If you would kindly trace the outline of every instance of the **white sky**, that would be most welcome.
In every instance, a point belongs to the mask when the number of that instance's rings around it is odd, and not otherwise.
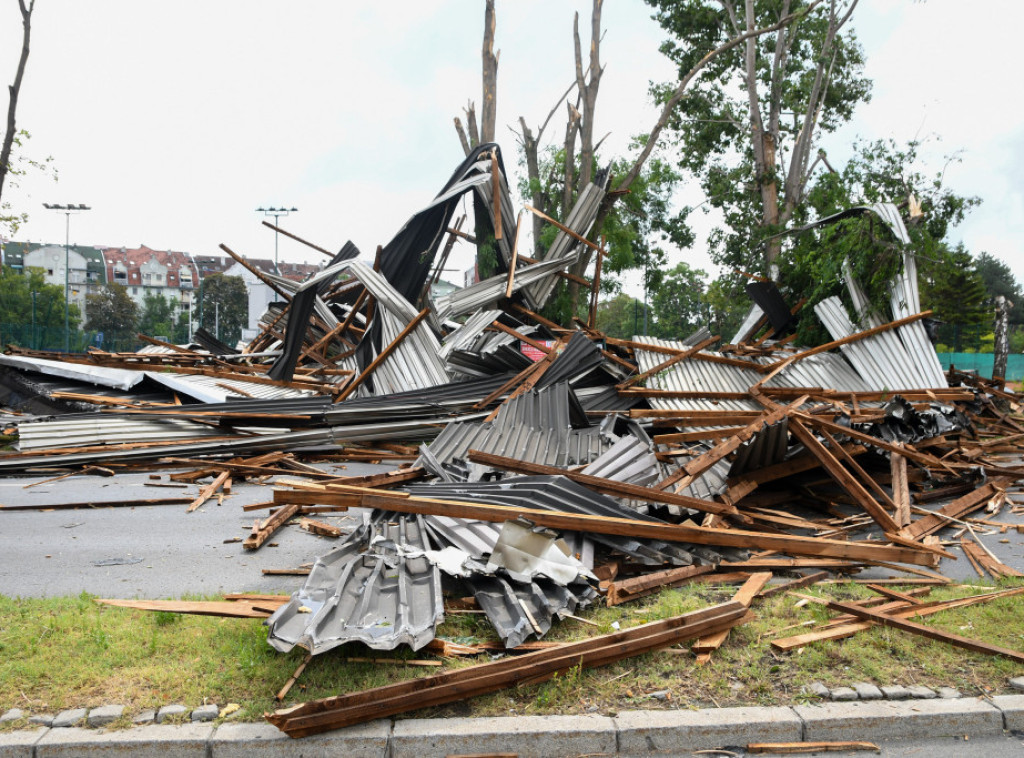
[[[300,210],[281,226],[331,250],[352,239],[368,257],[437,193],[463,155],[451,121],[469,99],[480,100],[481,0],[398,1],[367,3],[309,0],[299,3],[246,0],[143,2],[136,0],[39,0],[33,20],[32,47],[18,110],[18,126],[32,133],[25,152],[35,159],[53,155],[60,181],[25,176],[18,189],[4,188],[4,198],[31,215],[16,240],[63,242],[64,217],[42,208],[42,203],[85,203],[94,209],[71,218],[72,243],[182,250],[196,254],[219,253],[220,242],[249,257],[273,257],[274,234],[260,225],[259,206],[296,206]],[[943,155],[962,149],[964,161],[946,172],[950,187],[985,201],[956,233],[974,254],[984,250],[1006,261],[1024,283],[1024,195],[1019,178],[1024,167],[1024,112],[1015,78],[1024,2],[1004,0],[965,4],[959,0],[863,0],[854,17],[874,84],[873,101],[859,110],[852,125],[826,144],[837,160],[855,136],[907,138],[942,135],[930,154],[929,174],[941,168]],[[572,80],[572,14],[579,9],[585,46],[589,34],[589,1],[497,0],[499,138],[509,169],[518,159],[510,129],[522,114],[535,129]],[[597,133],[611,132],[607,147],[622,153],[631,135],[648,131],[656,115],[646,95],[648,81],[672,78],[674,69],[656,50],[664,35],[641,0],[605,0],[602,56],[607,66],[599,97]],[[15,0],[4,0],[0,9],[0,84],[12,82],[22,37]],[[282,236],[281,259],[318,262],[324,257]],[[671,256],[709,269],[701,240],[695,250]],[[469,266],[470,252],[465,244],[452,266]],[[545,135],[560,140],[563,121],[555,119]],[[686,202],[700,201],[691,188]]]

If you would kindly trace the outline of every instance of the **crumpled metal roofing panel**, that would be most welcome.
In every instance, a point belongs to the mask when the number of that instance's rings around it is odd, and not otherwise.
[[[565,587],[549,580],[539,579],[527,584],[490,576],[475,575],[467,580],[479,605],[484,611],[508,650],[518,647],[530,636],[541,637],[549,631],[554,618],[574,613],[577,607],[584,607],[596,596],[594,589],[585,584],[575,584]]]
[[[564,225],[585,238],[596,219],[611,175],[606,170],[595,176],[595,181],[583,188],[568,215]],[[546,303],[557,281],[555,277],[551,276],[526,289],[524,293],[532,309],[539,310]],[[544,254],[544,260],[553,259],[583,245],[574,238],[563,231],[559,231],[548,250]]]
[[[507,505],[523,508],[539,508],[554,511],[654,521],[658,519],[620,504],[611,498],[597,493],[563,476],[515,476],[505,478],[498,482],[446,483],[414,484],[404,488],[414,495],[419,496]],[[639,540],[623,536],[589,534],[590,538],[650,565],[669,563],[677,565],[691,565],[699,547],[651,540]],[[720,553],[703,551],[703,555],[714,555],[721,559]]]
[[[434,302],[438,317],[445,319],[465,314],[492,304],[505,297],[508,274],[498,274],[468,287],[437,298]],[[531,284],[551,276],[553,272],[562,270],[575,263],[579,255],[577,251],[564,256],[516,268],[513,284],[513,293],[520,291]]]
[[[364,382],[356,392],[363,396],[421,389],[448,383],[451,377],[441,356],[441,345],[428,323],[422,321],[403,340],[384,362],[378,365],[370,379],[372,389]],[[381,332],[381,349],[392,342],[417,315],[415,308],[380,274],[365,264],[352,260],[341,264],[371,292],[377,303],[374,318],[379,320]]]
[[[25,452],[44,449],[129,444],[156,441],[193,440],[230,435],[232,431],[181,419],[168,418],[162,419],[134,419],[101,414],[91,414],[91,418],[84,414],[73,419],[61,417],[53,420],[19,423],[16,449]]]
[[[390,650],[404,643],[418,650],[434,638],[436,626],[444,618],[440,571],[425,556],[407,557],[408,550],[425,551],[433,548],[420,516],[376,512],[334,549],[317,559],[303,586],[267,620],[269,644],[284,653],[299,645],[313,654],[319,654],[351,641],[360,641],[373,649]]]

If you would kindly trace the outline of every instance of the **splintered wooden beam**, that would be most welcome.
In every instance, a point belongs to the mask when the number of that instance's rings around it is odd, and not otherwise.
[[[186,509],[189,514],[198,508],[214,495],[214,493],[226,483],[231,475],[230,471],[225,470],[218,474],[215,480],[201,489],[199,494]]]
[[[900,531],[900,527],[893,519],[849,471],[844,468],[839,460],[796,418],[790,418],[788,429],[820,462],[833,479],[850,494],[884,531],[896,533]]]
[[[917,541],[923,536],[930,535],[953,522],[984,506],[989,500],[997,494],[1000,488],[1009,485],[1013,480],[1008,477],[995,477],[984,484],[977,489],[957,499],[929,515],[923,516],[912,523],[903,532]]]
[[[849,614],[864,620],[910,632],[934,640],[947,643],[960,648],[989,655],[997,655],[1009,658],[1018,663],[1024,663],[1024,653],[968,638],[871,609],[836,601],[831,601],[827,604],[830,609]]]
[[[797,754],[825,752],[867,751],[880,752],[880,747],[875,743],[864,741],[810,741],[806,742],[770,743],[751,743],[747,745],[747,753]]]
[[[751,575],[735,594],[732,600],[748,608],[774,574],[770,572],[759,572]],[[695,642],[692,649],[697,656],[698,664],[702,665],[710,661],[711,653],[718,649],[727,639],[730,630],[726,629],[708,636],[702,637]]]
[[[907,463],[906,457],[901,454],[893,453],[890,456],[891,485],[895,507],[895,520],[901,528],[909,526],[911,521],[910,502]]]
[[[793,555],[844,559],[856,561],[881,561],[925,566],[931,564],[931,554],[926,551],[873,543],[764,533],[734,529],[718,529],[625,518],[595,516],[463,501],[413,497],[405,493],[366,494],[356,491],[318,492],[275,490],[274,497],[280,503],[290,503],[359,506],[410,513],[441,515],[500,523],[523,518],[537,525],[554,529],[647,538],[676,542],[779,551]]]
[[[253,532],[243,543],[243,547],[247,550],[255,550],[262,546],[277,530],[285,525],[287,521],[300,512],[302,505],[297,503],[291,503],[283,506],[265,521],[254,526]]]
[[[433,676],[406,681],[301,704],[266,715],[267,720],[292,737],[301,737],[431,706],[439,705],[513,686],[524,680],[543,682],[574,667],[587,668],[604,665],[633,656],[670,646],[691,638],[728,628],[739,622],[747,612],[741,604],[731,602],[621,631],[497,661],[458,669]]]
[[[505,291],[505,298],[511,298],[514,286],[514,280],[518,258],[518,247],[523,217],[522,211],[519,213],[516,225],[516,229],[511,252],[511,258],[509,262],[509,268]]]
[[[634,577],[610,582],[607,588],[606,605],[610,607],[657,592],[666,587],[674,587],[686,582],[695,577],[712,572],[717,568],[713,565],[703,565],[699,566],[687,566],[649,573]]]
[[[419,324],[430,312],[430,308],[425,308],[418,313],[402,330],[372,361],[365,370],[361,371],[346,387],[344,391],[338,397],[339,402],[347,398],[375,371]]]
[[[471,449],[466,456],[471,462],[524,474],[563,476],[601,493],[635,500],[657,502],[689,508],[707,513],[736,516],[740,515],[735,507],[645,487],[572,471],[553,466],[527,462],[516,459]]]

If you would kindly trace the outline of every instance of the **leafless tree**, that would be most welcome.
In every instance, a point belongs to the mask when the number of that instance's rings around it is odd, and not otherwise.
[[[497,73],[500,51],[494,52],[494,39],[496,23],[495,6],[494,0],[486,0],[484,32],[482,51],[482,70],[483,92],[482,110],[478,127],[474,103],[470,102],[464,112],[468,126],[464,128],[460,119],[455,116],[454,123],[464,151],[468,155],[472,148],[481,143],[493,142],[495,138],[497,94]]]
[[[34,8],[34,0],[29,0],[27,4],[24,0],[17,0],[22,17],[23,27],[23,43],[16,75],[13,84],[9,86],[9,101],[6,130],[0,154],[0,198],[2,193],[9,168],[11,154],[16,134],[16,108],[30,48],[31,16]]]

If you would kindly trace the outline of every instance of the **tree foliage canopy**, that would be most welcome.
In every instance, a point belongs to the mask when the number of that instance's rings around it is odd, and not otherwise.
[[[212,274],[202,280],[199,303],[201,316],[200,325],[229,345],[237,343],[241,337],[241,331],[248,322],[248,292],[244,281],[241,277]]]
[[[137,330],[139,311],[138,305],[132,300],[125,286],[117,283],[108,283],[97,293],[87,295],[86,300],[87,319],[85,325],[85,330],[102,332],[105,339],[121,339],[134,335]]]
[[[793,12],[803,13],[797,21],[775,32],[754,38],[711,61],[670,121],[680,167],[698,179],[711,207],[722,211],[725,223],[710,237],[710,253],[717,264],[762,273],[779,252],[777,243],[758,244],[785,228],[805,200],[810,176],[822,162],[815,149],[818,132],[830,132],[850,119],[857,104],[870,98],[870,83],[863,75],[863,54],[854,34],[846,24],[855,3],[821,3],[813,8],[804,0],[751,0],[745,4],[704,0],[682,3],[671,0],[646,0],[655,10],[654,17],[670,36],[660,49],[686,72],[708,51],[742,30],[766,27]],[[664,99],[673,85],[655,86],[655,95]]]

